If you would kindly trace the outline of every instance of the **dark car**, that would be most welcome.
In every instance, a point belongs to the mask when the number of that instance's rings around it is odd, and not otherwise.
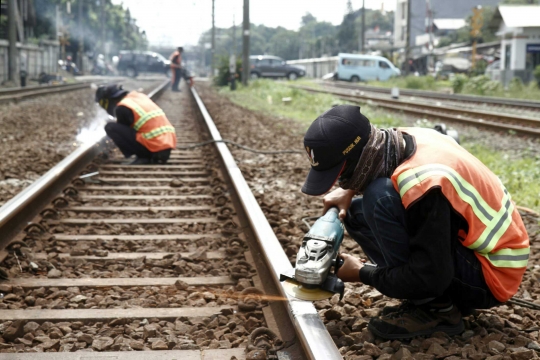
[[[160,54],[154,52],[144,51],[121,51],[119,55],[119,61],[118,59],[117,69],[120,74],[129,76],[130,77],[135,77],[142,73],[160,73],[169,75],[170,71],[170,61],[168,60]]]
[[[305,75],[305,70],[301,67],[289,65],[282,59],[275,56],[260,55],[256,56],[250,56],[250,64],[251,66],[250,75],[252,79],[256,79],[262,77],[278,78],[285,77],[290,80],[294,80]]]

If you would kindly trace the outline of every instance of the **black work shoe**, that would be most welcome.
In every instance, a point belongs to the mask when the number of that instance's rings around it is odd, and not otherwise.
[[[459,334],[464,331],[464,326],[461,314],[457,307],[452,305],[444,309],[433,308],[428,305],[416,306],[410,303],[406,308],[389,314],[389,315],[371,319],[368,325],[368,329],[374,334],[384,339],[407,339],[419,336],[428,336],[435,332],[441,331],[446,333],[451,336]]]
[[[151,163],[151,159],[149,158],[141,158],[137,157],[134,161],[129,164],[132,165],[146,165]]]

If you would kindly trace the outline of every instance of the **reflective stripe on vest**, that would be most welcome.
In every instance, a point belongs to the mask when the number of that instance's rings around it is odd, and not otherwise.
[[[122,99],[121,103],[128,105],[128,107],[137,113],[140,117],[143,117],[146,113],[136,102],[131,99],[126,97],[127,98]]]
[[[146,123],[150,120],[157,117],[166,115],[162,109],[152,111],[147,113],[136,103],[131,99],[125,99],[123,102],[130,106],[140,117],[137,122],[133,125],[133,129],[137,131]]]
[[[175,133],[175,128],[171,126],[163,126],[146,133],[143,133],[142,136],[146,139],[151,139],[163,134],[168,133]]]
[[[440,164],[429,164],[411,169],[399,175],[397,180],[400,196],[403,198],[409,189],[432,176],[443,176],[452,184],[459,197],[465,202],[470,205],[475,215],[486,227],[478,239],[467,247],[475,251],[486,258],[493,266],[498,267],[520,268],[526,266],[530,251],[529,248],[513,249],[507,248],[491,253],[512,222],[512,214],[514,210],[514,206],[510,196],[504,186],[499,182],[504,194],[502,198],[500,210],[498,211],[490,207],[477,190],[458,173],[450,167]]]

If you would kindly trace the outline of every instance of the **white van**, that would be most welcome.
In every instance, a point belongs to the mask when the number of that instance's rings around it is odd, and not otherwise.
[[[379,56],[364,55],[340,53],[338,56],[338,64],[336,72],[336,76],[338,80],[344,80],[353,82],[374,80],[381,81],[385,81],[394,76],[398,76],[401,74],[400,70],[393,65],[389,60],[383,57]]]

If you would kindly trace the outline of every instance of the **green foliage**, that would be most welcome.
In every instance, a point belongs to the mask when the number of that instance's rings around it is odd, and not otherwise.
[[[493,81],[488,77],[484,75],[472,77],[470,78],[465,75],[455,75],[452,85],[454,93],[460,93],[473,95],[488,96],[523,99],[537,100],[540,96],[540,90],[535,82],[526,85],[524,84],[520,78],[514,78],[505,90],[498,81]]]
[[[272,28],[261,25],[251,24],[250,52],[252,55],[271,54],[287,60],[302,58],[320,57],[324,55],[335,55],[339,52],[347,52],[358,51],[358,38],[361,25],[361,9],[346,14],[341,25],[335,26],[328,22],[318,21],[313,15],[308,12],[301,18],[301,25],[298,31],[289,30],[282,27]],[[216,45],[215,54],[216,58],[233,53],[240,54],[242,50],[242,42],[241,27],[237,26],[236,31],[233,27],[227,28],[216,28]],[[393,12],[382,13],[377,10],[366,9],[366,30],[378,27],[381,32],[393,30]],[[199,39],[199,48],[204,49],[204,44],[211,44],[211,30],[209,29],[202,34]],[[205,58],[208,65],[211,60],[211,49],[205,49]]]
[[[413,75],[405,77],[398,77],[392,78],[387,81],[381,82],[377,81],[369,82],[369,85],[385,87],[396,87],[404,89],[431,90],[437,90],[442,86],[447,84],[443,82],[437,82],[435,78],[431,76],[411,76]]]
[[[534,70],[534,76],[539,84],[540,84],[540,65],[537,65]]]
[[[511,81],[509,85],[509,90],[512,92],[519,92],[523,91],[524,87],[524,84],[521,78],[517,77],[514,77]]]
[[[468,80],[468,77],[465,75],[461,74],[457,74],[452,81],[452,84],[453,92],[457,94],[462,92],[464,87]]]
[[[528,207],[538,211],[540,210],[540,158],[527,155],[517,158],[508,153],[493,150],[477,143],[466,142],[461,145],[465,148],[480,160],[497,175],[508,190],[512,197],[513,201],[522,206]]]
[[[479,75],[481,76],[476,76],[469,79],[465,84],[463,88],[463,92],[479,95],[494,95],[500,90],[501,86],[500,82],[496,81],[492,81],[488,76],[484,75]]]
[[[476,76],[483,75],[485,72],[488,65],[488,63],[486,60],[482,59],[481,59],[477,61],[476,60],[475,66],[471,69],[470,74],[470,76]]]
[[[304,123],[308,125],[322,113],[335,105],[347,103],[332,95],[320,93],[312,93],[302,90],[290,87],[284,82],[279,82],[267,79],[260,79],[250,83],[248,88],[240,86],[237,91],[231,91],[226,86],[219,89],[220,93],[226,96],[239,105],[254,111],[262,112],[273,116],[290,118]],[[362,107],[362,111],[375,125],[383,127],[394,127],[405,125],[397,117],[387,112],[383,112],[367,107]],[[292,99],[290,103],[285,103],[281,100],[288,97]]]
[[[231,75],[229,67],[229,57],[225,56],[221,56],[217,62],[218,76],[214,78],[214,84],[217,86],[228,86],[231,78]],[[237,57],[236,64],[236,71],[235,76],[238,82],[242,81],[241,80],[241,75],[242,61],[240,57]]]
[[[69,43],[66,47],[66,52],[76,54],[79,47],[79,38],[81,34],[84,39],[85,51],[99,51],[102,47],[101,41],[102,31],[104,27],[104,39],[111,44],[111,52],[116,53],[120,50],[147,49],[146,33],[136,25],[136,20],[132,18],[130,12],[121,5],[113,4],[111,0],[105,0],[103,15],[98,1],[79,0],[33,0],[36,13],[36,22],[34,28],[34,37],[41,38],[56,39],[55,10],[56,5],[60,5],[60,13],[68,38]],[[79,2],[82,2],[83,14],[81,19],[78,15]],[[71,14],[65,12],[67,1],[71,2]]]

